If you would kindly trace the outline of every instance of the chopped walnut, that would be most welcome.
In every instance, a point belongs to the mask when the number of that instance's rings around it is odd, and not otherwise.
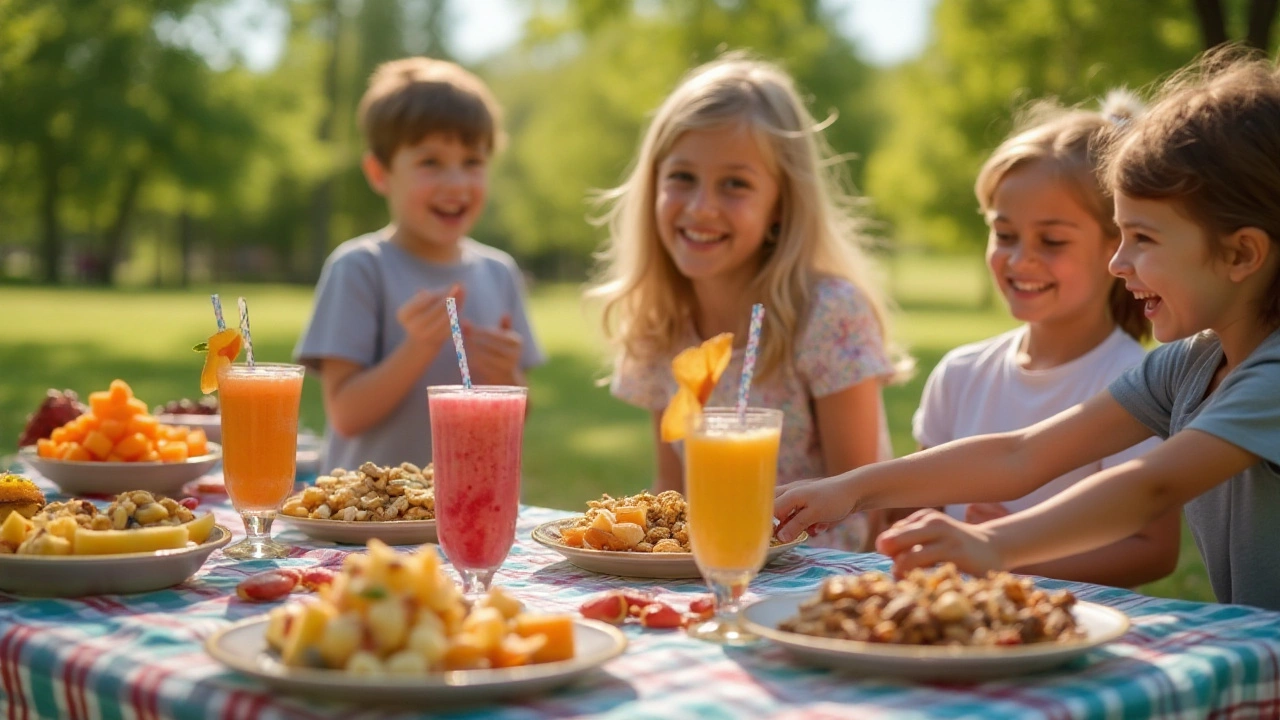
[[[384,467],[366,461],[356,472],[335,468],[331,474],[319,477],[314,485],[288,498],[282,508],[282,514],[293,517],[353,521],[429,520],[434,518],[434,495],[433,468],[429,465],[424,470],[411,463],[403,463],[398,466]]]

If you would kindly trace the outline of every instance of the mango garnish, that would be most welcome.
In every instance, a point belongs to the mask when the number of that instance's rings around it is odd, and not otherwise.
[[[672,370],[679,389],[664,411],[661,421],[661,437],[664,442],[672,442],[684,439],[689,421],[700,414],[731,358],[733,333],[722,333],[703,342],[698,346],[688,348],[680,352],[672,361]]]
[[[230,365],[238,357],[243,343],[241,334],[238,329],[228,328],[217,333],[210,337],[204,345],[206,356],[200,379],[200,388],[203,393],[209,394],[217,391],[217,373],[221,367]]]

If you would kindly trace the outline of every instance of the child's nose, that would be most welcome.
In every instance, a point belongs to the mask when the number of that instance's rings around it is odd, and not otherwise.
[[[1110,260],[1108,264],[1108,269],[1111,274],[1118,277],[1124,277],[1132,273],[1132,265],[1127,256],[1125,245],[1122,243]]]
[[[697,217],[702,216],[714,215],[717,209],[717,207],[714,195],[708,188],[700,187],[693,191],[686,206],[686,210],[693,216]]]

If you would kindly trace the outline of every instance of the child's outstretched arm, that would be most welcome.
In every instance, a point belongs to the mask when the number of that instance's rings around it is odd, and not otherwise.
[[[924,507],[967,502],[1000,502],[1020,498],[1064,473],[1135,445],[1153,434],[1104,391],[1086,402],[1022,430],[962,439],[901,458],[867,466],[835,477],[789,484],[781,489],[775,503],[775,515],[781,522],[777,537],[785,541],[818,524],[836,522],[852,512],[901,507]]]
[[[1031,565],[1070,555],[1083,553],[1132,535],[1148,523],[1257,463],[1259,457],[1229,442],[1197,430],[1182,430],[1149,454],[1098,473],[1050,499],[1024,511],[978,526],[964,524],[933,511],[922,511],[882,535],[876,547],[893,558],[898,572],[951,560],[962,570],[971,573]]]

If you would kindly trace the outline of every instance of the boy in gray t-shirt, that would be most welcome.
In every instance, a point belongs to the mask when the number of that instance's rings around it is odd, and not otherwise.
[[[367,461],[388,466],[408,461],[423,466],[433,459],[426,386],[462,382],[451,340],[445,298],[456,298],[473,382],[480,384],[525,385],[525,370],[545,362],[526,317],[522,276],[511,256],[467,237],[487,199],[487,164],[501,137],[498,106],[481,80],[452,63],[421,57],[385,63],[376,70],[359,108],[359,122],[369,148],[362,165],[370,186],[386,197],[392,222],[386,229],[344,242],[327,259],[317,287],[314,312],[294,352],[296,359],[321,375],[327,424],[322,470],[353,469]]]

